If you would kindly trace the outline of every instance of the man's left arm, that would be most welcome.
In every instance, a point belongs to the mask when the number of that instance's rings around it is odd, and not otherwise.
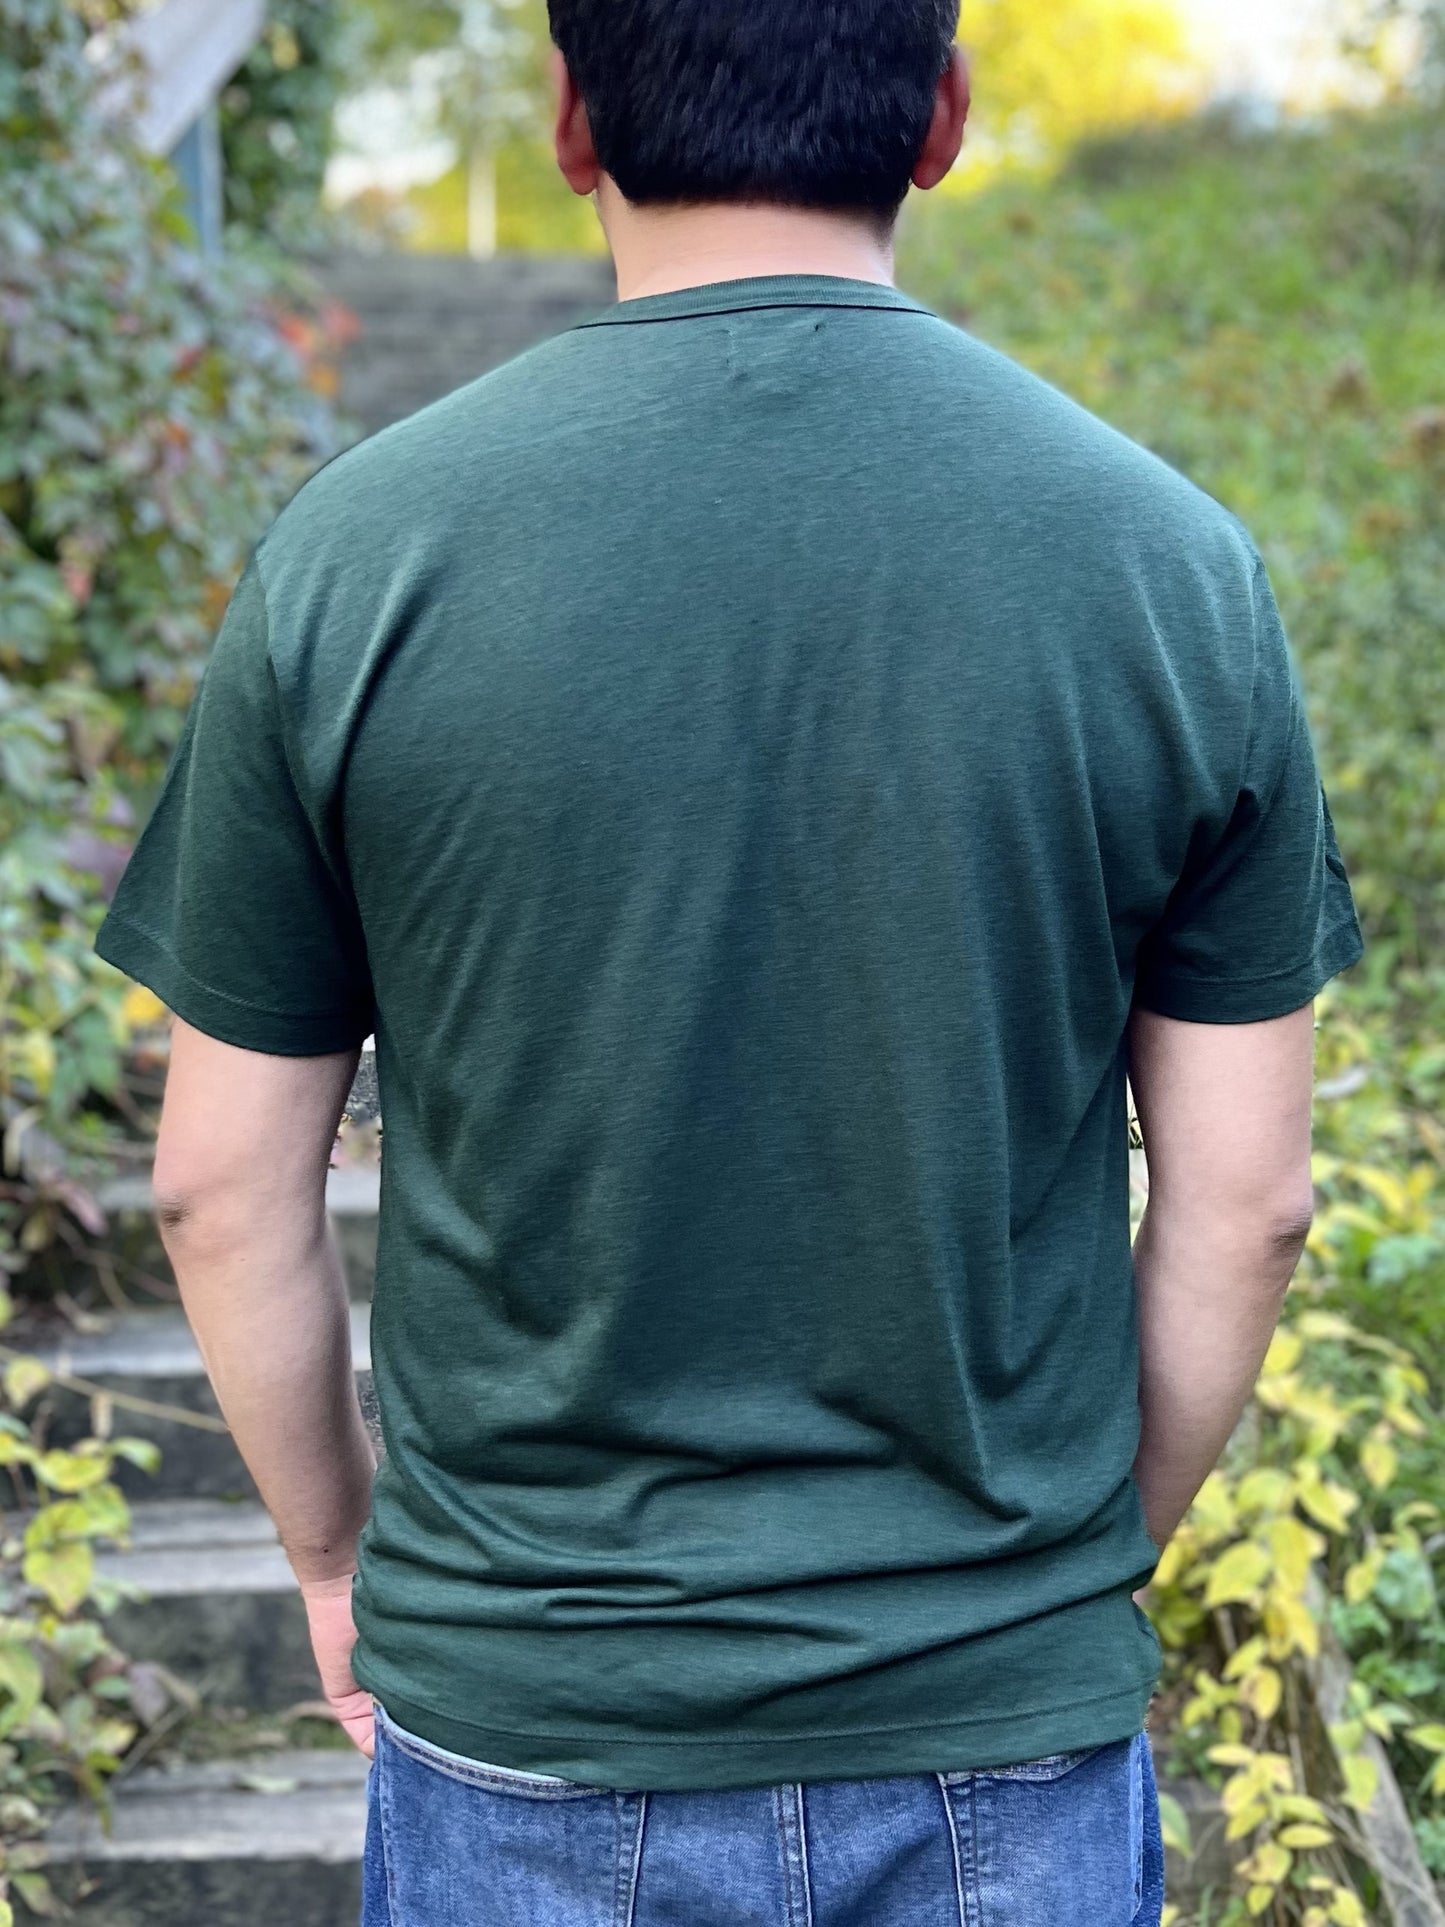
[[[352,1739],[370,1754],[372,1702],[351,1677],[351,1586],[358,1534],[368,1515],[375,1458],[359,1405],[351,1360],[349,1307],[344,1272],[326,1217],[325,1189],[330,1153],[358,1060],[355,1050],[321,1056],[277,1056],[225,1044],[176,1018],[154,1176],[158,1221],[186,1311],[224,1416],[274,1522],[303,1592],[324,1692]]]

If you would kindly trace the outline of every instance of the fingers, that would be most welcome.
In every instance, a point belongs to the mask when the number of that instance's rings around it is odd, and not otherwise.
[[[333,1698],[330,1702],[341,1726],[354,1745],[369,1759],[374,1757],[374,1705],[369,1695],[359,1691],[342,1699]]]

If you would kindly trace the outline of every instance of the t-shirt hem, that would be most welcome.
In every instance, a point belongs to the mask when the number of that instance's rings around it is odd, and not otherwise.
[[[237,1047],[275,1055],[292,1056],[326,1055],[358,1047],[373,1028],[370,1018],[336,1013],[295,1014],[269,1011],[245,1004],[201,982],[150,932],[113,911],[104,920],[95,940],[96,954],[151,990],[169,1010],[202,1033]]]
[[[621,1791],[708,1791],[829,1779],[865,1779],[921,1773],[947,1773],[1005,1766],[1124,1740],[1142,1729],[1158,1675],[1154,1670],[1128,1686],[1097,1696],[1006,1716],[965,1717],[910,1726],[848,1729],[831,1733],[678,1735],[637,1731],[589,1735],[522,1732],[443,1714],[390,1692],[376,1692],[358,1664],[356,1680],[379,1700],[389,1718],[423,1741],[469,1760]]]
[[[1164,1016],[1184,1021],[1227,1024],[1263,1021],[1285,1015],[1308,1004],[1331,979],[1360,960],[1365,948],[1357,918],[1350,914],[1328,930],[1305,961],[1279,972],[1256,978],[1219,979],[1160,973],[1137,985],[1133,1002],[1138,1006]]]

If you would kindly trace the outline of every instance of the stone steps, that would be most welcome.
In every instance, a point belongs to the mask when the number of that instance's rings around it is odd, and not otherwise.
[[[311,1653],[304,1610],[294,1577],[266,1512],[260,1504],[174,1498],[135,1505],[130,1546],[97,1554],[98,1574],[132,1594],[106,1620],[121,1649],[137,1660],[158,1662],[197,1689],[206,1707],[274,1713],[317,1697],[320,1691]]]
[[[355,314],[361,330],[341,357],[341,408],[368,434],[409,414],[613,302],[616,289],[609,264],[601,258],[506,256],[480,262],[464,257],[359,253],[334,254],[314,265],[324,291]]]
[[[275,1752],[248,1759],[140,1769],[114,1786],[112,1827],[107,1834],[92,1811],[76,1807],[61,1814],[48,1835],[49,1876],[61,1898],[79,1903],[80,1919],[99,1927],[259,1927],[262,1922],[294,1927],[355,1927],[359,1917],[367,1762],[353,1749]],[[17,1918],[32,1919],[22,1905]]]
[[[115,1480],[134,1502],[191,1498],[215,1500],[256,1499],[255,1488],[229,1433],[186,1424],[186,1414],[219,1423],[220,1416],[196,1343],[180,1307],[117,1314],[105,1330],[68,1336],[58,1343],[36,1346],[36,1354],[52,1372],[123,1400],[135,1399],[156,1410],[139,1410],[118,1402],[112,1415],[115,1434],[152,1440],[162,1453],[159,1471],[152,1476],[122,1461]],[[58,1446],[70,1445],[91,1431],[93,1395],[54,1382],[43,1396],[48,1439]],[[354,1302],[351,1308],[352,1352],[364,1409],[371,1415],[369,1306]]]
[[[110,1832],[82,1805],[61,1809],[48,1835],[52,1880],[82,1922],[104,1927],[357,1927],[366,1763],[353,1750],[333,1748],[143,1767],[116,1783]],[[152,1659],[202,1691],[202,1710],[185,1729],[204,1744],[236,1744],[245,1721],[206,1728],[206,1711],[275,1714],[319,1695],[299,1595],[275,1536],[228,1434],[116,1404],[114,1432],[154,1439],[163,1454],[155,1480],[125,1466],[118,1474],[134,1505],[131,1544],[100,1556],[102,1576],[130,1594],[109,1618],[118,1642],[137,1659]],[[342,364],[342,407],[368,434],[442,396],[543,338],[611,304],[615,290],[605,261],[437,258],[348,255],[317,263],[322,289],[353,311],[361,327]],[[100,1330],[35,1340],[53,1369],[105,1392],[196,1416],[217,1417],[197,1349],[178,1307],[118,1313]],[[328,1202],[353,1301],[353,1357],[369,1393],[368,1303],[375,1275],[379,1172],[346,1166],[329,1173]],[[170,1275],[155,1227],[149,1183],[131,1175],[102,1189],[118,1280],[131,1297]],[[91,1394],[52,1386],[44,1395],[50,1439],[64,1444],[89,1430]]]

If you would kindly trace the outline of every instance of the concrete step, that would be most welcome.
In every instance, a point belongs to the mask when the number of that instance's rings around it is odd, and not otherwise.
[[[335,255],[315,265],[323,288],[354,313],[361,330],[341,358],[341,408],[368,434],[409,414],[612,303],[616,292],[610,264],[601,258],[512,256],[477,262],[461,256],[356,253]]]
[[[51,1372],[112,1394],[169,1410],[138,1410],[119,1403],[112,1414],[115,1434],[151,1439],[161,1452],[160,1468],[154,1476],[123,1462],[117,1468],[117,1481],[134,1501],[255,1498],[255,1489],[229,1432],[193,1427],[169,1412],[199,1416],[219,1425],[220,1415],[195,1341],[183,1312],[177,1307],[115,1314],[103,1331],[68,1335],[61,1341],[32,1348]],[[48,1438],[57,1445],[71,1445],[92,1431],[93,1394],[54,1384],[42,1395]],[[370,1372],[369,1306],[354,1302],[351,1308],[352,1352],[364,1409],[373,1418]]]
[[[320,1690],[309,1643],[305,1615],[296,1584],[269,1517],[259,1504],[173,1499],[135,1505],[130,1547],[97,1554],[99,1575],[137,1594],[107,1616],[107,1625],[123,1651],[135,1659],[159,1662],[198,1690],[207,1706],[259,1713],[279,1711],[318,1696]]]
[[[285,1927],[356,1927],[360,1904],[360,1866],[365,1827],[365,1760],[353,1750],[273,1753],[248,1759],[140,1770],[115,1785],[113,1827],[104,1832],[94,1814],[78,1807],[64,1810],[49,1832],[49,1873],[59,1895],[75,1904],[80,1921],[102,1927],[260,1927],[260,1923],[285,1923]]]

